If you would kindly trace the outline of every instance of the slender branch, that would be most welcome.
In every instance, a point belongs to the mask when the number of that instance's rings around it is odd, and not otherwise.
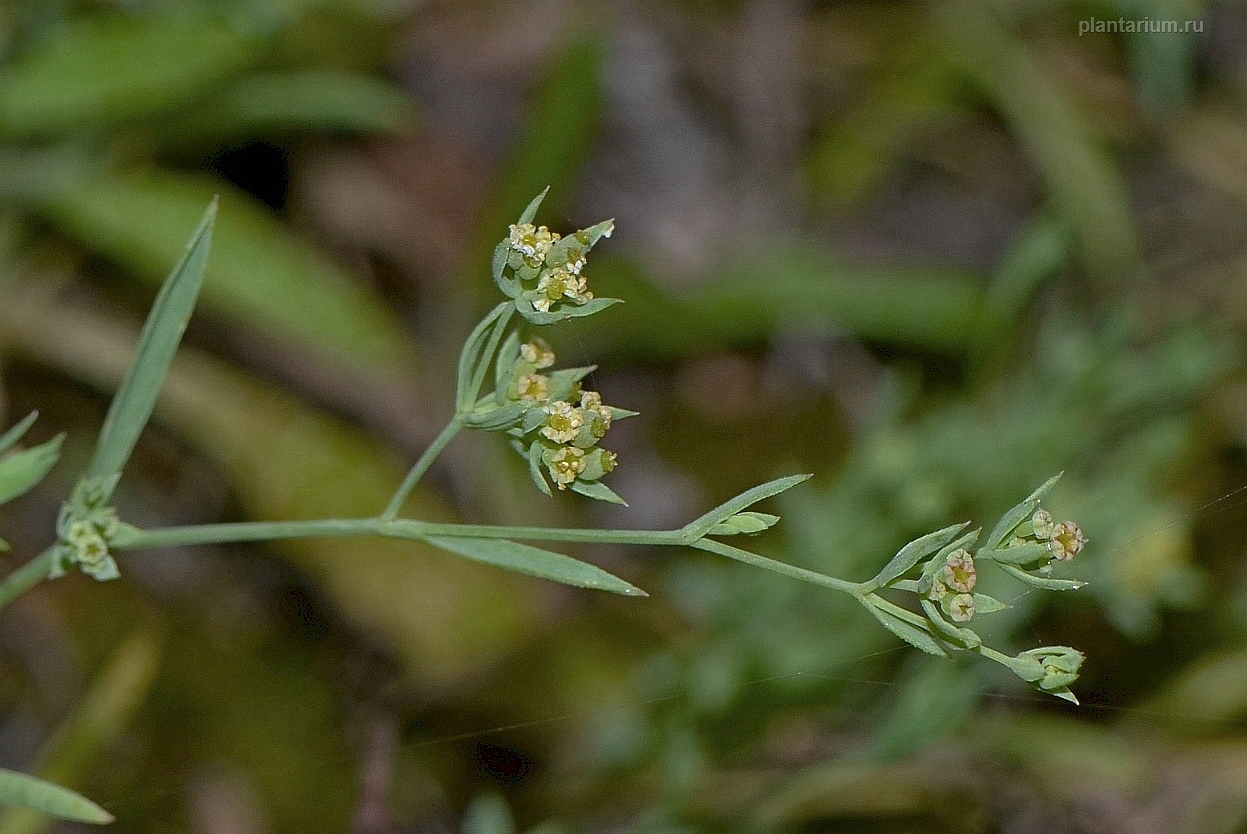
[[[48,577],[56,558],[57,546],[53,545],[48,548],[0,581],[0,609],[6,606],[14,599],[27,591]]]
[[[772,559],[711,539],[703,539],[690,543],[690,546],[794,578],[816,584],[856,596],[860,591],[859,584],[839,579]]]
[[[404,503],[419,480],[445,448],[464,426],[457,415],[443,429],[412,467],[390,501],[380,518],[384,520],[391,520],[396,518]]]
[[[214,524],[144,530],[124,524],[110,543],[116,550],[134,550],[161,547],[280,540],[278,539],[373,535],[419,541],[432,536],[624,544],[681,545],[680,531],[612,530],[474,525],[426,522],[402,519],[364,518],[360,519],[331,519],[299,521]]]

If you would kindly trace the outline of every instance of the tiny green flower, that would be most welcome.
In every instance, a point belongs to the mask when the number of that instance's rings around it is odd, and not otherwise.
[[[945,609],[954,622],[969,622],[974,616],[976,608],[976,603],[973,595],[968,593],[959,593],[942,604]]]
[[[530,342],[525,343],[520,346],[520,354],[523,359],[537,369],[542,369],[552,366],[555,362],[555,355],[549,344],[539,338],[535,338]]]
[[[530,401],[540,401],[546,399],[548,395],[548,378],[540,374],[531,373],[521,375],[515,386],[516,395],[518,399]]]
[[[531,224],[514,225],[510,226],[509,241],[511,248],[519,252],[534,265],[544,260],[552,245],[559,240],[559,234],[550,232],[545,226],[535,227]]]
[[[927,598],[934,602],[939,602],[947,596],[948,592],[948,587],[942,582],[935,580],[927,592]]]
[[[579,410],[583,423],[588,427],[591,440],[590,445],[601,439],[610,427],[613,419],[610,411],[603,403],[599,393],[591,391],[582,391],[580,395],[580,405]]]
[[[1080,551],[1087,541],[1079,526],[1071,521],[1061,521],[1055,528],[1049,543],[1049,548],[1056,559],[1063,561],[1071,560]]]
[[[976,570],[972,556],[965,549],[957,549],[948,555],[941,570],[941,578],[948,587],[963,594],[968,593],[974,588],[977,580]]]
[[[582,304],[592,299],[594,295],[588,291],[585,278],[562,267],[556,267],[543,273],[536,288],[538,295],[532,302],[534,308],[542,312],[548,312],[553,304],[566,297],[577,304]]]
[[[584,450],[565,445],[552,454],[547,453],[546,464],[552,478],[560,490],[564,489],[577,478],[586,466]]]
[[[567,443],[573,440],[576,436],[584,422],[583,417],[579,411],[571,406],[568,402],[562,400],[551,403],[547,403],[542,406],[547,414],[546,422],[540,433],[547,438],[557,443]]]
[[[1031,518],[1031,525],[1036,539],[1045,540],[1051,539],[1055,531],[1055,526],[1053,518],[1050,513],[1042,509],[1038,509]]]

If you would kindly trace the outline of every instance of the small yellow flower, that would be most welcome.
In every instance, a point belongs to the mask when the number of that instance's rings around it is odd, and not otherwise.
[[[585,278],[561,268],[554,268],[545,272],[540,279],[536,288],[540,295],[532,302],[535,309],[547,313],[553,304],[566,297],[578,304],[582,304],[592,299],[593,295],[588,290]]]
[[[617,453],[609,450],[602,449],[599,456],[602,469],[604,473],[608,473],[612,471],[616,468],[618,460]]]
[[[1070,560],[1080,551],[1087,541],[1079,526],[1071,521],[1061,521],[1055,528],[1049,543],[1049,548],[1055,558],[1064,561]]]
[[[541,430],[542,435],[557,443],[568,443],[575,438],[584,421],[581,413],[565,401],[557,401],[552,403],[547,403],[543,407],[547,414],[546,423]]]
[[[519,252],[531,261],[543,261],[553,244],[559,240],[559,234],[550,232],[545,226],[535,227],[531,224],[514,225],[510,225],[509,243],[511,248]]]
[[[540,374],[523,374],[517,382],[516,387],[517,395],[519,399],[531,401],[540,401],[546,399],[548,395],[548,378]]]
[[[599,393],[590,391],[582,391],[580,398],[580,411],[584,422],[590,425],[593,437],[600,439],[610,427],[612,422],[612,415],[610,411],[603,403]]]
[[[585,452],[575,447],[565,446],[558,450],[548,461],[547,466],[552,478],[559,489],[566,489],[567,485],[573,482],[584,469],[586,465],[584,458]]]
[[[943,581],[949,588],[962,593],[969,593],[976,584],[977,578],[973,558],[965,549],[957,549],[948,555],[941,570],[941,577]]]
[[[968,593],[961,593],[953,597],[949,602],[946,609],[954,622],[969,622],[973,617],[976,610],[976,603],[973,595]]]
[[[535,338],[530,342],[522,344],[520,348],[520,353],[523,359],[538,369],[550,367],[555,363],[555,354],[547,343],[543,339]]]

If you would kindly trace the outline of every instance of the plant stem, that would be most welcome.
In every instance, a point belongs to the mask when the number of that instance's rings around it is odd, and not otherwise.
[[[464,426],[457,415],[443,429],[408,472],[404,480],[394,494],[380,518],[388,521],[396,518],[404,503],[419,480],[450,442]]]
[[[797,579],[809,582],[856,596],[860,593],[860,584],[842,580],[765,557],[753,553],[715,540],[701,539],[690,544],[694,548],[700,549]]]
[[[0,608],[7,606],[12,600],[24,593],[48,577],[53,566],[57,551],[57,545],[52,545],[35,557],[0,581]]]
[[[360,519],[331,519],[300,521],[216,524],[144,530],[123,524],[110,543],[117,550],[132,550],[160,547],[277,540],[281,539],[370,535],[415,540],[436,536],[623,544],[681,545],[680,531],[644,531],[473,525],[434,523],[403,519],[364,518]]]

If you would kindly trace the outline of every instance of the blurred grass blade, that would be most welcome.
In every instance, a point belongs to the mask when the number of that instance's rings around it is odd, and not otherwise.
[[[216,192],[223,196],[212,260],[201,300],[204,308],[264,334],[266,338],[296,343],[299,349],[364,372],[381,375],[409,372],[412,350],[403,327],[394,313],[355,280],[310,246],[296,238],[287,227],[249,195],[217,180],[162,171],[112,173],[55,189],[38,197],[40,213],[70,236],[151,280],[160,280],[184,244],[185,230],[199,215],[205,202]]]
[[[259,45],[240,36],[234,29],[205,19],[171,22],[168,17],[113,14],[85,17],[54,36],[21,52],[0,73],[0,136],[46,137],[86,128],[138,120],[190,101],[255,59]]]
[[[93,802],[70,790],[37,778],[13,771],[0,769],[0,805],[26,809],[63,819],[96,824],[105,824],[113,821],[113,816]],[[4,834],[10,834],[8,825],[4,827]]]
[[[164,379],[196,303],[203,280],[217,209],[215,198],[206,210],[200,223],[187,245],[181,260],[172,270],[161,289],[145,322],[134,358],[112,402],[86,473],[88,477],[110,477],[120,473],[152,411]]]
[[[628,596],[647,596],[645,592],[625,581],[595,566],[558,553],[504,539],[481,539],[439,536],[425,538],[427,542],[452,553],[507,569],[574,586],[607,591]]]
[[[64,436],[60,435],[49,441],[11,456],[0,461],[0,505],[25,493],[42,480],[59,459],[61,444]]]
[[[220,145],[241,139],[322,131],[398,135],[407,132],[415,123],[415,110],[410,96],[395,85],[366,75],[335,70],[302,70],[257,74],[238,79],[218,95],[196,105],[192,111],[178,114],[156,130],[163,140],[181,143],[191,142],[197,145]]]
[[[472,801],[464,815],[461,828],[461,834],[515,834],[516,830],[513,817],[504,799],[499,795],[492,793],[478,796]]]
[[[1010,125],[1021,147],[1027,152],[1063,217],[1078,231],[1082,258],[1089,271],[1103,282],[1130,277],[1143,261],[1124,181],[1091,125],[1083,118],[1059,82],[1059,76],[1046,70],[1030,51],[989,8],[961,0],[938,7],[936,18],[947,58],[983,91]]]
[[[150,688],[159,664],[162,643],[158,628],[146,625],[135,629],[114,652],[106,667],[95,677],[77,709],[62,723],[53,739],[40,754],[39,776],[57,783],[75,784],[80,782],[105,745],[124,728]],[[47,828],[47,819],[26,810],[15,810],[6,813],[0,821],[0,834],[34,834]],[[87,821],[108,822],[112,818],[106,814],[104,818]]]

